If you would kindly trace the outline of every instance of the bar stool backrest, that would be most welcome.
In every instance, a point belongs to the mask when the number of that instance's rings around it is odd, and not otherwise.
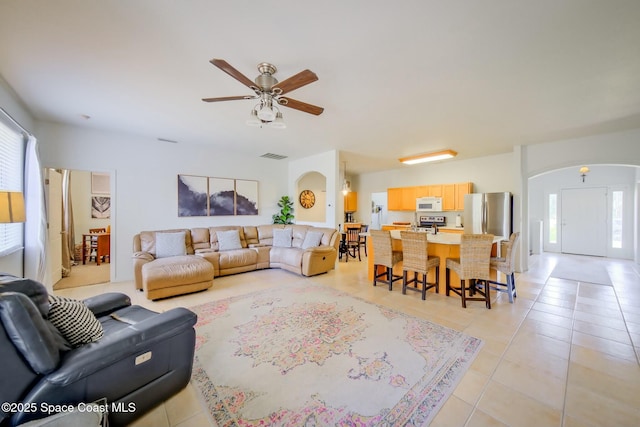
[[[461,280],[471,279],[490,280],[490,262],[491,252],[494,236],[491,234],[462,234],[460,250],[460,270],[458,274]]]

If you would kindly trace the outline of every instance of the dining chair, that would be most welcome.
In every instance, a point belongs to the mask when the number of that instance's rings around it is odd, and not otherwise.
[[[367,250],[367,235],[362,233],[367,233],[368,231],[368,227],[370,227],[366,224],[362,224],[360,230],[359,242],[361,247],[364,247],[365,255],[367,257],[368,257]]]
[[[466,308],[466,301],[485,301],[486,308],[491,309],[490,291],[490,287],[485,285],[483,289],[476,288],[475,284],[477,280],[486,281],[491,280],[490,273],[490,264],[491,252],[494,236],[490,234],[463,234],[461,237],[460,252],[460,258],[446,258],[446,295],[449,296],[451,291],[461,296],[463,308]],[[450,271],[453,270],[459,276],[460,282],[460,288],[451,286],[450,279]],[[466,296],[467,292],[471,295],[478,293],[483,297]],[[469,286],[466,285],[467,281]]]
[[[90,240],[90,244],[88,249],[88,256],[90,262],[92,258],[95,260],[97,256],[98,242],[98,238],[92,236]],[[104,228],[90,228],[89,230],[89,234],[97,234],[104,233],[106,232],[106,228],[102,227]]]
[[[506,292],[509,297],[509,302],[513,303],[516,296],[515,275],[515,255],[520,236],[520,232],[515,232],[510,235],[509,241],[502,242],[501,249],[501,255],[505,255],[502,257],[492,257],[490,260],[490,268],[505,275],[506,279],[506,283],[491,280],[487,281],[491,288],[499,292]]]
[[[393,269],[395,265],[403,259],[403,255],[402,251],[393,250],[392,239],[389,231],[377,230],[371,230],[370,235],[374,252],[373,257],[374,271],[373,286],[377,286],[377,282],[388,284],[390,292],[394,281],[402,280],[403,276],[393,274]],[[384,271],[378,273],[378,267],[384,267]]]
[[[357,252],[358,260],[361,261],[360,250],[360,244],[359,239],[360,227],[356,228],[352,227],[346,229],[346,243],[345,241],[346,249],[346,262],[348,262],[350,256],[355,258]]]
[[[403,256],[403,288],[402,293],[405,294],[407,289],[422,292],[422,300],[426,300],[426,294],[427,290],[435,287],[435,292],[439,294],[439,272],[440,258],[436,256],[429,256],[427,252],[428,244],[427,237],[427,233],[421,232],[401,231],[402,248]],[[431,268],[435,268],[435,283],[427,283],[428,272]],[[413,279],[408,280],[408,273],[413,271]],[[418,281],[418,274],[422,275],[421,281]],[[419,282],[422,286],[421,289],[416,287]],[[407,285],[414,284],[413,288]]]

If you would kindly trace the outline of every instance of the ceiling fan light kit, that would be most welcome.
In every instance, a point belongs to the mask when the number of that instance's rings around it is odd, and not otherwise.
[[[454,157],[458,154],[455,151],[449,149],[435,152],[421,154],[402,158],[399,159],[399,161],[405,164],[411,165],[421,163],[430,162],[449,159]]]
[[[229,64],[225,60],[214,58],[210,62],[217,67],[255,92],[254,96],[239,96],[208,98],[203,98],[203,102],[213,102],[248,99],[260,99],[259,103],[253,107],[246,125],[262,127],[264,125],[278,129],[286,128],[282,114],[277,105],[285,106],[314,115],[320,115],[325,109],[286,97],[282,95],[318,80],[318,75],[307,69],[279,83],[273,75],[277,70],[276,66],[265,62],[258,64],[258,70],[260,74],[253,82]]]

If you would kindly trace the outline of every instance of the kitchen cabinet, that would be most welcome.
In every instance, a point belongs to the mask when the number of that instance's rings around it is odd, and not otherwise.
[[[387,210],[403,210],[402,188],[387,188]]]
[[[455,184],[455,210],[459,211],[464,210],[464,196],[473,192],[473,185],[470,181],[465,183],[461,183]]]
[[[353,212],[357,211],[357,192],[353,191],[349,191],[344,197],[344,211],[347,212]]]
[[[443,201],[443,211],[459,211],[464,210],[464,195],[473,192],[473,185],[470,181],[465,183],[446,184],[428,185],[405,187],[387,188],[387,202],[388,210],[394,210],[415,211],[415,201],[417,197],[441,197]]]
[[[403,210],[408,210],[415,211],[416,207],[416,201],[417,187],[404,187],[402,190],[402,202]]]
[[[402,187],[398,188],[387,188],[387,205],[388,210],[404,210],[415,211],[416,207],[417,187]]]
[[[429,197],[443,197],[443,185],[430,185],[428,186],[429,190]]]
[[[424,197],[428,197],[429,196],[430,186],[426,185],[422,185],[424,186],[419,186],[415,187],[416,189],[416,198]]]
[[[443,210],[447,211],[456,210],[456,184],[446,184],[442,185],[442,189],[443,187],[442,196],[442,204]]]

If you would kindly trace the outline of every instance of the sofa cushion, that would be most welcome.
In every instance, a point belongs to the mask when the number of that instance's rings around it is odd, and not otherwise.
[[[156,252],[156,235],[160,233],[185,232],[185,242],[187,254],[194,254],[194,250],[191,238],[191,234],[190,230],[184,229],[166,229],[168,230],[145,231],[140,232],[138,236],[140,241],[140,246],[139,250],[143,252],[150,252],[155,258]],[[134,240],[134,250],[138,250],[135,247],[135,237]]]
[[[292,247],[292,229],[287,228],[282,230],[278,229],[273,229],[273,247]]]
[[[49,311],[49,320],[62,334],[71,345],[75,347],[100,340],[104,335],[103,327],[95,316],[83,302],[78,300],[53,295],[49,295],[50,310]]]
[[[162,258],[186,255],[185,234],[183,230],[182,232],[178,232],[156,233],[156,258]]]
[[[217,234],[218,239],[219,251],[223,251],[241,249],[242,245],[239,234],[239,230],[229,230],[225,231],[218,231]]]
[[[213,227],[209,227],[210,239],[210,248],[214,250],[219,250],[219,245],[218,232],[225,231],[233,230],[237,230],[239,234],[241,244],[243,248],[247,247],[244,234],[243,227],[241,226],[217,226]]]
[[[195,252],[198,252],[198,250],[211,249],[209,228],[199,227],[201,228],[192,228],[190,231],[193,247]]]
[[[305,236],[304,240],[302,244],[302,249],[306,249],[319,246],[323,235],[323,232],[315,231],[308,231]]]
[[[243,249],[224,251],[219,252],[219,257],[218,261],[220,270],[224,270],[248,266],[255,266],[257,263],[257,252],[252,249],[245,248]]]

